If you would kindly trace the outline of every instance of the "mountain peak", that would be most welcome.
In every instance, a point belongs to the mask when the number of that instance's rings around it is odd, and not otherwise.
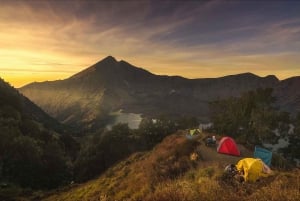
[[[108,56],[98,62],[91,67],[97,69],[99,69],[97,70],[102,69],[113,68],[119,65],[119,61],[118,61],[112,56]]]
[[[110,55],[106,57],[102,60],[99,62],[109,62],[113,63],[118,62],[113,56]]]
[[[80,78],[95,72],[98,69],[105,69],[113,67],[118,65],[119,62],[112,56],[108,55],[110,56],[108,56],[101,60],[96,63],[88,68],[70,77],[71,78]]]

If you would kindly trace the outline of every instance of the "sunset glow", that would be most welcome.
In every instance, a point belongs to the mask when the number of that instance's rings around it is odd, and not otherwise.
[[[118,60],[124,60],[136,66],[142,67],[155,74],[178,75],[189,78],[221,77],[225,75],[251,72],[261,76],[272,74],[276,75],[279,79],[300,75],[300,4],[296,1],[277,1],[273,2],[259,1],[171,1],[73,1],[69,0],[55,1],[40,1],[34,0],[28,1],[9,0],[1,2],[0,13],[0,77],[17,87],[36,81],[64,79],[86,68],[107,56],[112,55]]]

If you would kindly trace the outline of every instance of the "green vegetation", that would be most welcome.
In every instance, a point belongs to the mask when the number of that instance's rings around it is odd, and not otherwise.
[[[111,166],[120,160],[124,159],[131,154],[138,151],[143,151],[152,149],[155,145],[163,140],[167,136],[173,133],[180,128],[183,128],[182,121],[189,122],[189,125],[196,125],[194,118],[189,118],[185,117],[175,121],[169,120],[163,116],[155,120],[144,118],[141,123],[138,129],[134,130],[130,129],[127,124],[118,124],[113,126],[111,130],[103,130],[88,136],[83,140],[80,152],[74,164],[74,177],[75,181],[80,182],[88,180],[98,175]]]
[[[289,143],[290,143],[288,147],[281,149],[281,150],[286,158],[290,160],[292,160],[295,158],[300,158],[300,148],[299,150],[300,144],[300,114],[299,112],[293,123],[294,126],[295,124],[294,133],[294,134],[289,136]]]
[[[216,101],[211,103],[212,119],[214,127],[214,131],[219,134],[225,134],[234,137],[238,142],[252,146],[259,144],[267,143],[276,144],[279,138],[288,138],[290,143],[288,147],[281,150],[285,157],[293,161],[294,158],[300,158],[300,153],[298,148],[300,144],[300,114],[293,120],[288,113],[280,111],[278,108],[274,107],[275,99],[272,95],[272,89],[258,89],[255,91],[250,91],[241,95],[241,97],[233,97],[223,100]],[[295,125],[294,133],[289,133],[290,125]]]
[[[211,104],[212,115],[212,119],[214,127],[217,133],[224,133],[233,137],[237,138],[245,143],[249,143],[254,144],[265,142],[271,140],[276,139],[275,135],[272,131],[278,127],[279,121],[282,114],[275,109],[272,105],[275,100],[272,96],[272,89],[258,89],[255,91],[251,91],[244,94],[240,97],[232,97],[224,100],[216,101]]]
[[[9,85],[2,80],[0,80],[0,153],[0,185],[6,187],[0,190],[0,199],[3,200],[9,199],[9,197],[22,192],[21,188],[34,189],[46,189],[55,188],[66,183],[71,179],[70,168],[70,164],[71,158],[67,150],[69,145],[62,140],[63,136],[53,131],[48,129],[41,123],[30,117],[34,115],[33,113],[27,113],[28,108],[25,108],[24,97]]]

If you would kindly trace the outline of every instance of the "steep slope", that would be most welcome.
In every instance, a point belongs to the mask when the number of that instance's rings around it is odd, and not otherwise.
[[[44,112],[7,83],[0,79],[0,185],[5,184],[6,188],[0,188],[0,200],[12,200],[11,196],[15,197],[14,193],[21,192],[20,187],[25,188],[39,189],[52,188],[59,186],[68,179],[68,166],[67,161],[71,150],[68,149],[68,145],[76,145],[72,137],[56,132],[63,129],[60,123],[50,117]],[[10,191],[12,193],[6,193]]]
[[[143,69],[135,67],[124,61],[117,61],[110,56],[67,79],[63,80],[30,84],[21,88],[20,91],[52,116],[65,123],[76,125],[82,125],[89,128],[96,125],[100,122],[106,122],[104,117],[112,111],[116,111],[121,109],[125,112],[137,113],[151,116],[164,115],[192,115],[200,117],[204,119],[208,119],[208,104],[210,101],[230,96],[237,96],[242,92],[255,89],[259,87],[274,87],[279,81],[275,76],[259,77],[250,73],[207,79],[188,79],[176,76],[163,76],[155,75]]]
[[[51,117],[49,115],[36,105],[27,98],[20,94],[17,90],[10,86],[10,85],[0,78],[0,106],[5,107],[9,106],[11,107],[19,113],[26,118],[42,123],[45,127],[57,130],[61,130],[64,128],[63,127],[58,121]]]
[[[275,172],[274,175],[254,184],[248,183],[243,184],[231,183],[226,183],[222,176],[225,165],[232,163],[236,163],[240,158],[216,153],[215,148],[205,146],[201,137],[191,140],[186,138],[184,130],[167,137],[150,152],[142,153],[137,153],[108,170],[99,178],[83,184],[75,185],[69,187],[53,193],[43,199],[45,201],[52,201],[56,200],[65,201],[71,201],[88,200],[93,201],[100,200],[104,200],[108,201],[113,200],[119,201],[126,200],[136,201],[141,200],[149,201],[162,200],[168,201],[175,200],[186,200],[190,201],[199,200],[219,200],[223,201],[234,200],[269,200],[270,196],[274,200],[297,200],[297,179],[300,175],[299,171],[287,173]],[[247,149],[243,148],[243,157],[249,157],[251,153]],[[199,157],[195,160],[191,160],[191,154],[197,153]],[[287,187],[284,190],[280,189],[283,185]],[[278,194],[278,190],[282,191],[277,199]]]

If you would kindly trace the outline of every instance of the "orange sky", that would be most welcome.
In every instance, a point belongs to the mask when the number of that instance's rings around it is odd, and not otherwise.
[[[92,1],[35,1],[1,1],[0,14],[0,76],[14,86],[19,87],[34,81],[64,79],[86,68],[107,56],[112,55],[118,60],[124,60],[136,66],[145,68],[155,74],[178,75],[189,78],[221,77],[225,75],[249,72],[262,76],[274,74],[281,80],[292,76],[300,75],[300,20],[299,13],[300,4],[286,5],[270,6],[266,4],[258,6],[266,8],[259,10],[253,5],[246,5],[239,3],[228,3],[220,1],[203,2],[199,3],[192,1],[183,4],[180,0],[175,3],[164,3],[159,6],[151,1],[126,1],[122,3],[117,1],[112,3]],[[228,13],[228,8],[233,11]]]

